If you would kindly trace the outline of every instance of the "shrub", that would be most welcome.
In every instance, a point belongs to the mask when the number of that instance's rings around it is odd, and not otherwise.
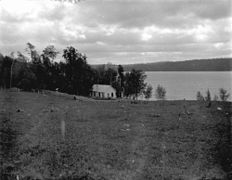
[[[155,95],[157,99],[159,99],[164,100],[166,97],[166,92],[165,88],[160,85],[158,85],[156,89]]]
[[[230,95],[227,91],[228,90],[226,90],[222,88],[219,89],[219,94],[221,101],[227,101],[227,99],[228,99]]]
[[[146,100],[147,98],[147,100],[151,98],[152,94],[152,91],[153,89],[151,85],[148,85],[144,91],[143,93],[145,97]]]

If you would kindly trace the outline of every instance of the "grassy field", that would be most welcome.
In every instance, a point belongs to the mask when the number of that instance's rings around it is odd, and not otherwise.
[[[231,103],[213,102],[211,108],[206,108],[205,102],[189,101],[172,101],[142,102],[132,103],[128,101],[97,101],[81,97],[74,101],[72,96],[60,96],[52,94],[39,94],[33,93],[0,91],[0,98],[0,169],[0,179],[58,179],[63,180],[67,179],[94,180],[171,180],[195,180],[218,179],[232,179],[231,150]],[[61,127],[65,125],[65,136],[62,136]],[[223,110],[218,110],[219,106]]]

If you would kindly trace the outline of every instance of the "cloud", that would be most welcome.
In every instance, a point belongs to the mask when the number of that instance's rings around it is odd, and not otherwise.
[[[147,26],[151,24],[158,24],[161,26],[181,26],[190,23],[191,25],[192,20],[205,19],[215,20],[216,19],[221,19],[229,16],[231,12],[230,9],[230,4],[231,4],[229,0],[220,0],[222,1],[214,0],[184,0],[160,0],[128,1],[124,1],[120,0],[118,1],[101,1],[101,3],[94,1],[90,3],[88,8],[90,8],[93,12],[97,21],[103,24],[116,24],[120,25],[124,27],[142,27]],[[93,13],[87,15],[87,19],[91,19]]]
[[[177,60],[208,57],[227,56],[231,56],[231,41],[232,29],[231,25],[232,20],[230,7],[231,3],[230,0],[159,0],[119,0],[115,1],[109,0],[86,0],[76,4],[47,0],[0,0],[0,48],[2,52],[8,54],[12,51],[23,51],[27,42],[35,44],[40,53],[48,44],[53,44],[61,51],[66,47],[71,45],[76,47],[80,51],[87,54],[90,63],[105,63],[111,61],[114,63],[146,62],[164,60]]]

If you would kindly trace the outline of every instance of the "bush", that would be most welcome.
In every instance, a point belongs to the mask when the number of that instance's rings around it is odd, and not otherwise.
[[[230,95],[227,91],[228,90],[226,90],[222,88],[219,89],[219,94],[221,101],[227,101],[227,99],[228,99]]]
[[[152,91],[153,89],[151,85],[148,85],[144,91],[143,93],[145,97],[146,100],[147,98],[147,100],[151,98],[152,94]]]
[[[166,92],[165,88],[160,85],[158,85],[156,89],[156,91],[155,95],[157,99],[164,100],[166,97]]]

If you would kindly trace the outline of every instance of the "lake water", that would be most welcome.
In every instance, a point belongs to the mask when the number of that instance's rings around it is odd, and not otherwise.
[[[187,100],[196,100],[197,91],[200,91],[205,97],[207,89],[209,89],[211,94],[212,100],[215,94],[219,96],[219,88],[223,88],[227,90],[231,94],[229,100],[232,101],[232,71],[228,72],[188,72],[168,72],[164,71],[160,72],[146,72],[147,77],[146,80],[147,83],[152,85],[153,89],[153,94],[151,100],[155,100],[155,90],[159,84],[165,88],[167,92],[166,97],[167,100],[180,100],[185,98]]]

